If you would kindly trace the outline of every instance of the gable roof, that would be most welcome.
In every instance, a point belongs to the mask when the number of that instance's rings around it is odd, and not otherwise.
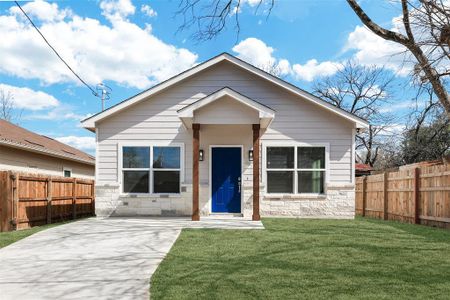
[[[16,148],[27,151],[74,161],[91,165],[95,165],[95,161],[93,157],[86,153],[46,136],[40,135],[13,124],[4,120],[0,119],[0,146],[4,146]]]
[[[225,61],[229,62],[243,69],[283,88],[296,95],[300,96],[305,99],[350,121],[355,123],[357,128],[366,128],[370,125],[367,121],[333,105],[295,86],[254,66],[238,58],[227,53],[222,53],[177,75],[150,88],[107,109],[81,121],[83,127],[93,131],[95,128],[95,123],[143,100],[148,97],[161,91],[181,81],[194,75],[199,72],[219,63]]]
[[[275,116],[275,111],[271,108],[252,99],[234,90],[229,87],[224,87],[192,103],[177,111],[179,119],[180,118],[186,126],[187,124],[186,120],[194,118],[194,111],[206,106],[226,96],[227,96],[238,102],[255,110],[259,113],[259,117],[261,121],[263,128],[267,127]]]

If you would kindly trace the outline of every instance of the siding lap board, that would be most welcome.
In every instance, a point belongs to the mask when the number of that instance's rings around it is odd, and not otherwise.
[[[269,128],[262,132],[261,143],[294,141],[308,143],[330,143],[330,183],[350,183],[352,174],[352,130],[354,126],[351,122],[299,97],[277,86],[226,62],[222,62],[187,79],[166,90],[103,120],[98,125],[98,145],[99,157],[98,166],[99,182],[118,182],[117,173],[118,162],[117,143],[130,141],[168,141],[185,144],[185,183],[191,183],[192,171],[192,131],[185,128],[177,116],[178,110],[226,86],[252,99],[270,107],[276,111],[275,118]],[[234,144],[230,141],[242,140],[238,144],[244,144],[244,157],[251,140],[251,125],[241,125],[235,128],[230,125],[222,126],[222,130],[214,125],[205,125],[200,131],[200,142],[206,153],[210,144]],[[207,182],[207,163],[201,163],[200,175],[203,183]],[[232,109],[227,113],[232,115]]]

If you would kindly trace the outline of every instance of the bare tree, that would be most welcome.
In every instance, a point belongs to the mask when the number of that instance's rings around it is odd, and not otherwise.
[[[1,89],[0,92],[0,119],[3,119],[9,122],[12,122],[19,123],[19,122],[21,118],[22,112],[16,112],[14,102],[14,97],[11,92]]]
[[[183,22],[179,29],[182,30],[195,26],[197,30],[192,37],[199,41],[211,40],[227,28],[227,24],[232,23],[237,33],[237,37],[239,36],[240,28],[239,12],[242,8],[243,0],[213,0],[209,1],[193,0],[180,0],[179,8],[176,14],[183,16]],[[255,13],[264,5],[264,12],[269,16],[276,0],[259,0],[258,4],[255,8]]]
[[[365,25],[373,32],[382,38],[405,46],[414,59],[414,74],[417,79],[424,84],[430,83],[440,102],[450,117],[450,98],[447,90],[443,82],[444,77],[450,76],[450,8],[444,0],[401,0],[403,31],[399,32],[384,28],[372,20],[359,5],[357,0],[347,0],[350,6]],[[244,0],[212,0],[208,2],[197,0],[180,0],[178,15],[183,15],[183,24],[178,29],[182,30],[195,25],[197,29],[193,37],[199,41],[212,39],[224,30],[231,21],[239,36],[240,29],[239,12]],[[255,13],[263,7],[263,13],[269,16],[277,0],[260,0],[255,9]]]
[[[403,32],[399,32],[386,29],[376,23],[365,13],[356,0],[346,0],[353,10],[363,23],[374,33],[384,39],[403,45],[415,59],[416,62],[414,74],[424,83],[429,83],[432,87],[435,94],[446,111],[447,115],[450,116],[450,98],[444,84],[444,78],[450,75],[450,57],[449,53],[450,47],[450,8],[443,0],[401,0]]]
[[[431,86],[427,85],[419,87],[415,99],[416,103],[416,107],[411,111],[403,132],[399,133],[397,138],[390,143],[384,145],[375,166],[378,169],[385,169],[418,162],[430,160],[440,160],[450,154],[450,121],[447,117],[445,112],[435,95]]]
[[[416,109],[412,112],[405,130],[403,134],[403,139],[401,149],[401,163],[408,164],[428,160],[434,160],[442,158],[442,155],[450,153],[450,120],[446,118],[443,110],[433,91],[432,87],[426,86],[418,91],[417,98],[426,96],[427,100],[418,102],[419,103],[425,103],[424,107],[416,106]]]
[[[287,77],[286,76],[286,74],[281,66],[275,61],[269,61],[268,63],[256,65],[258,68],[276,77],[283,78]]]
[[[368,130],[357,134],[356,141],[356,148],[362,151],[360,156],[366,164],[373,166],[377,160],[380,148],[387,142],[389,136],[388,131],[393,118],[389,113],[383,111],[382,107],[388,102],[391,95],[390,88],[392,81],[392,77],[388,76],[383,68],[363,66],[358,65],[355,61],[348,61],[339,67],[337,73],[314,83],[313,93],[328,102],[338,107],[369,121],[370,124]]]

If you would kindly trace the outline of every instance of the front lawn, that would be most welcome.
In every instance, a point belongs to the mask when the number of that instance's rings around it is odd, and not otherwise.
[[[167,256],[151,279],[151,299],[299,299],[350,299],[450,299],[450,231],[422,226],[358,218],[354,220],[263,219],[266,230],[233,230],[185,229]]]

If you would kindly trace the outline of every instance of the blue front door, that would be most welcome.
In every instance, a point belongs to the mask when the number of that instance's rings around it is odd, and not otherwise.
[[[242,158],[241,148],[235,147],[214,147],[212,150],[212,172],[211,176],[212,180],[212,213],[241,213],[241,156]]]

